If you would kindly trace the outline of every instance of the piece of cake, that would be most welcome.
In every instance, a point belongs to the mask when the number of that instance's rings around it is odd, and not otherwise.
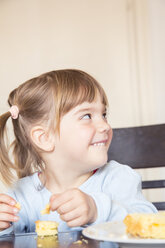
[[[20,211],[21,207],[21,206],[19,202],[18,202],[13,206],[19,209]]]
[[[165,214],[160,212],[156,213],[135,213],[127,215],[123,221],[126,226],[126,232],[134,236],[140,237],[143,238],[164,239],[165,239]]]
[[[36,224],[36,230],[35,230],[38,236],[46,236],[57,235],[58,231],[58,223],[54,221],[41,221],[39,220],[35,222]]]
[[[41,214],[43,215],[46,214],[50,214],[50,205],[48,203],[45,207],[45,209],[41,210]]]

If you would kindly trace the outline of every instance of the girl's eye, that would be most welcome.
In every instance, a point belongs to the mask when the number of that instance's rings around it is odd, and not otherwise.
[[[103,118],[106,119],[107,119],[107,113],[105,113],[107,112],[103,113]]]
[[[83,120],[90,119],[91,119],[91,114],[85,114],[82,118]]]

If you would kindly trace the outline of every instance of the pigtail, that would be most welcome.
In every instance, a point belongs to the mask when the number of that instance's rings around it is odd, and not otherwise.
[[[7,134],[6,125],[7,121],[11,114],[9,113],[11,112],[8,112],[0,116],[0,177],[3,183],[8,186],[12,184],[14,181],[13,169],[14,165],[13,164],[9,158],[9,151],[8,138]]]
[[[19,130],[20,134],[25,134],[21,136],[16,135],[16,138],[12,144],[14,161],[17,169],[16,171],[18,178],[21,178],[30,175],[35,171],[38,170],[39,167],[42,168],[42,164],[41,159],[37,152],[35,150],[31,145],[29,141],[28,137],[26,137],[26,134],[22,129],[20,133],[20,130]],[[19,127],[17,125],[17,129],[19,129]]]
[[[17,169],[16,171],[18,178],[21,178],[31,174],[32,172],[32,165],[33,159],[32,161],[32,156],[30,157],[28,146],[26,141],[22,142],[16,137],[12,144],[13,154],[15,165]]]

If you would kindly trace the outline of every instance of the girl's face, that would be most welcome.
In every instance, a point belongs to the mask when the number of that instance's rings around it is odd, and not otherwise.
[[[64,167],[75,170],[78,173],[85,173],[91,171],[104,165],[107,161],[107,153],[112,137],[112,130],[110,126],[107,122],[106,115],[106,111],[105,107],[101,101],[99,94],[96,101],[92,102],[93,103],[85,102],[75,107],[62,117],[60,124],[60,136],[56,135],[55,148],[55,161],[59,163],[59,167],[60,166],[64,165]]]

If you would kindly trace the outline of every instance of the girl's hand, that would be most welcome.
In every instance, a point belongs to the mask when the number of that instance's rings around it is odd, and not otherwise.
[[[15,215],[19,212],[19,210],[16,206],[15,208],[16,201],[11,197],[5,194],[0,194],[0,229],[1,231],[11,226],[10,222],[14,222],[18,221],[19,217]]]
[[[71,189],[59,194],[55,194],[51,196],[50,201],[50,207],[52,211],[57,211],[59,214],[61,219],[67,223],[69,227],[73,227],[85,225],[85,224],[94,222],[96,220],[97,216],[97,210],[95,202],[92,197],[86,194],[85,193],[78,189]]]

